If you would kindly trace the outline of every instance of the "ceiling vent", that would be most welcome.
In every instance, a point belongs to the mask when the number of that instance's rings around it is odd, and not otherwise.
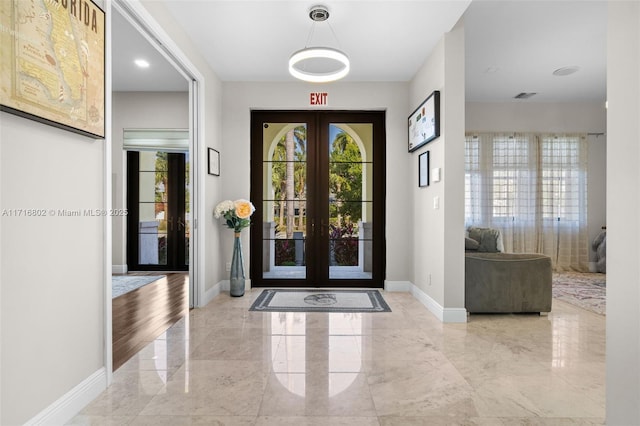
[[[581,69],[577,66],[567,66],[569,67],[565,67],[557,69],[551,73],[555,76],[566,76],[575,73]]]
[[[532,97],[538,93],[535,92],[522,92],[513,97],[516,99],[527,99]]]

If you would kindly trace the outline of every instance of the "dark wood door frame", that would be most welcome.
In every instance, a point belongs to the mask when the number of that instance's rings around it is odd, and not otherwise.
[[[139,152],[129,151],[127,155],[127,208],[128,212],[127,223],[127,258],[128,270],[133,271],[189,271],[189,265],[185,263],[187,249],[185,238],[186,188],[185,181],[186,177],[185,154],[169,153],[167,158],[168,162],[168,174],[176,176],[182,176],[182,179],[170,179],[169,183],[167,204],[169,209],[168,214],[172,220],[167,225],[167,263],[163,265],[139,264],[139,195]]]
[[[386,268],[385,213],[386,179],[386,144],[385,111],[265,111],[253,110],[251,114],[251,187],[250,198],[256,208],[250,230],[251,254],[249,263],[252,286],[257,287],[279,286],[286,287],[366,287],[383,288]],[[373,267],[371,279],[329,279],[329,258],[321,253],[323,247],[328,247],[329,235],[328,230],[323,230],[322,226],[329,223],[329,213],[324,203],[317,203],[313,196],[307,198],[307,212],[312,219],[307,221],[306,230],[312,241],[307,241],[306,258],[320,260],[307,265],[307,279],[266,279],[262,277],[263,247],[263,229],[262,225],[263,211],[263,123],[307,123],[307,153],[309,161],[308,168],[307,193],[329,194],[328,181],[320,178],[327,170],[329,159],[328,149],[317,149],[324,144],[319,142],[329,139],[329,123],[371,123],[373,127],[373,224]]]

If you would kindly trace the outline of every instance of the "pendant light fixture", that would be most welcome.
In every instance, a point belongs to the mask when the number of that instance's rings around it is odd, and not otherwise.
[[[312,37],[316,23],[326,21],[329,17],[328,9],[324,6],[315,6],[310,9],[309,16],[313,22],[305,48],[297,51],[292,54],[289,60],[289,71],[291,75],[303,81],[319,83],[335,81],[344,77],[349,73],[350,67],[350,63],[347,55],[338,49],[327,47],[307,47]],[[337,38],[333,29],[327,21],[327,23],[337,43]]]

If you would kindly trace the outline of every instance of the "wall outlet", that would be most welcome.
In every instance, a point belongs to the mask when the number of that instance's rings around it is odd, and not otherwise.
[[[225,268],[228,273],[231,269],[231,262],[226,262],[225,267]]]
[[[431,274],[430,272],[428,275],[428,284],[430,287],[432,283]]]

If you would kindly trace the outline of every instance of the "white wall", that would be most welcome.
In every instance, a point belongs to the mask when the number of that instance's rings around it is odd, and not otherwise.
[[[104,209],[104,141],[97,141],[2,112],[0,116],[0,208],[8,214],[1,217],[1,255],[0,261],[2,384],[0,425],[23,424],[77,385],[103,367],[104,319],[104,216],[60,217],[58,210]],[[12,216],[10,212],[16,209],[44,209],[45,217]]]
[[[204,216],[200,218],[200,228],[201,262],[197,274],[203,282],[203,291],[211,290],[223,279],[225,274],[219,251],[220,228],[219,223],[214,222],[212,213],[215,206],[221,198],[222,185],[224,180],[207,174],[206,165],[207,148],[211,147],[221,151],[222,113],[222,89],[220,80],[211,69],[202,55],[170,14],[163,3],[151,0],[143,0],[142,5],[182,52],[182,56],[197,68],[203,79],[204,97],[199,99],[201,107],[200,115],[203,134],[197,153],[201,160],[201,167],[198,173],[201,184],[197,194],[199,204]],[[203,304],[205,300],[201,300],[197,303]]]
[[[221,156],[221,178],[224,185],[220,199],[248,198],[250,189],[250,110],[255,109],[266,109],[311,110],[315,109],[358,110],[386,110],[386,159],[387,163],[386,230],[387,254],[386,281],[406,281],[410,280],[411,256],[412,249],[409,244],[412,232],[411,225],[410,196],[416,179],[405,166],[407,153],[407,83],[357,83],[339,82],[321,86],[303,83],[236,83],[230,82],[223,85],[224,123]],[[321,107],[310,106],[309,93],[319,91],[328,93],[328,105]],[[222,257],[227,263],[231,260],[232,237],[227,231],[221,241]],[[243,233],[243,246],[249,247],[249,233]]]
[[[113,108],[112,126],[113,130],[112,139],[112,161],[113,209],[124,209],[126,205],[126,153],[123,149],[123,129],[189,129],[189,92],[114,92],[112,96]],[[112,220],[113,226],[113,244],[112,248],[114,268],[122,267],[127,264],[126,253],[126,216],[114,216]]]
[[[526,101],[515,101],[498,103],[466,102],[466,130],[479,132],[488,131],[571,133],[606,133],[606,111],[604,102],[547,103]],[[591,242],[601,231],[601,227],[606,225],[606,135],[589,135],[588,140],[589,147],[588,158],[588,191],[587,198],[588,208],[587,215],[589,234],[589,250],[590,260],[594,260],[595,253],[591,247]]]
[[[607,216],[608,220],[607,237],[607,320],[606,362],[607,372],[606,419],[608,425],[640,425],[640,320],[640,206],[640,144],[640,29],[640,3],[611,1],[608,8],[607,75],[607,94],[609,106],[607,113],[608,141],[607,152]]]
[[[407,182],[417,182],[417,158],[420,153],[430,150],[430,169],[441,168],[442,178],[440,182],[433,182],[427,187],[420,188],[414,183],[412,187],[413,209],[411,222],[413,239],[413,275],[411,279],[419,291],[418,298],[426,298],[423,302],[444,322],[466,322],[466,312],[464,308],[464,117],[464,28],[460,22],[451,32],[447,32],[410,83],[407,115],[412,111],[434,90],[441,91],[441,136],[404,158],[405,168],[412,171]],[[434,208],[434,197],[439,197],[439,209]]]
[[[105,220],[105,216],[43,217],[16,217],[7,215],[0,218],[0,346],[1,373],[0,424],[22,424],[44,413],[59,420],[95,396],[106,383],[104,351],[105,339],[105,275]],[[4,113],[0,113],[0,209],[11,209],[79,210],[104,208],[106,154],[105,143]],[[203,158],[207,146],[219,147],[221,123],[220,82],[185,35],[174,24],[163,5],[148,1],[147,8],[167,32],[206,81],[201,124],[205,129],[199,153]],[[217,231],[209,219],[203,225],[203,277],[207,288],[212,288],[219,279],[217,256]],[[203,179],[202,195],[203,209],[210,212],[217,197],[219,181]],[[110,68],[110,54],[105,67]]]

